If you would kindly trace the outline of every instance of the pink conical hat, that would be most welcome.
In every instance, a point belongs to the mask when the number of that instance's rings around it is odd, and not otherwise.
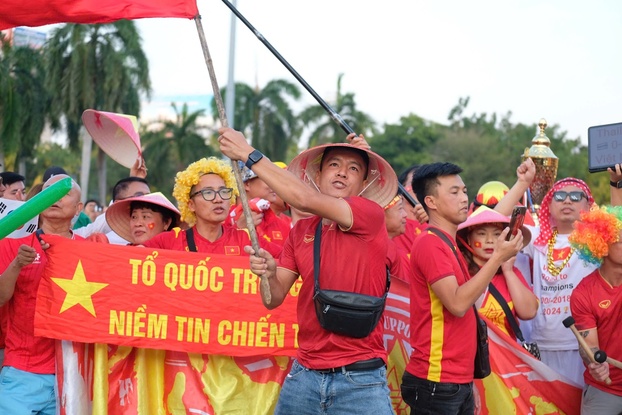
[[[140,139],[138,132],[138,124],[136,116],[86,109],[82,115],[82,120],[85,127],[93,139],[105,153],[118,163],[128,168],[132,167],[137,159],[142,153]]]

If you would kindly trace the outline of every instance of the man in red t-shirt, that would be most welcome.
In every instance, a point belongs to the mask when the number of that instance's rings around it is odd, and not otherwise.
[[[392,169],[380,156],[349,144],[329,144],[308,149],[293,159],[286,172],[249,145],[241,133],[229,128],[221,128],[219,140],[221,151],[231,159],[243,161],[289,205],[314,215],[296,222],[290,233],[278,263],[263,249],[257,254],[249,247],[245,248],[251,253],[251,269],[263,278],[267,278],[270,286],[271,302],[265,304],[269,310],[280,305],[299,276],[303,279],[298,298],[298,355],[283,385],[274,414],[316,414],[327,410],[331,414],[369,413],[378,414],[393,414],[386,377],[387,352],[384,347],[382,319],[367,337],[357,338],[324,329],[318,320],[314,302],[314,245],[316,230],[320,229],[319,285],[323,289],[347,291],[381,298],[387,289],[386,260],[388,239],[382,206],[387,205],[397,193],[397,179]]]
[[[610,207],[606,206],[600,209],[596,208],[582,214],[580,221],[575,222],[574,229],[569,238],[572,247],[576,249],[581,259],[592,264],[600,265],[600,268],[583,278],[573,291],[570,300],[570,308],[577,329],[593,352],[602,349],[608,357],[618,361],[622,360],[622,334],[619,328],[620,316],[622,316],[622,233],[622,206]],[[613,367],[609,362],[593,363],[580,346],[579,352],[587,369],[584,373],[585,389],[582,395],[581,414],[617,414],[622,412],[622,366]],[[611,380],[610,384],[604,383],[608,376]]]
[[[250,169],[246,168],[242,163],[242,177],[247,198],[249,201],[256,200],[264,200],[269,202],[267,207],[260,212],[252,211],[256,230],[259,237],[278,245],[283,246],[291,228],[291,219],[285,215],[281,215],[289,219],[284,219],[277,214],[273,209],[276,203],[282,201],[271,188]],[[241,205],[232,205],[229,216],[231,220],[227,224],[237,227],[241,229],[246,228],[246,219],[241,209]]]
[[[522,237],[520,233],[510,241],[505,241],[508,229],[504,230],[498,239],[492,256],[476,275],[470,277],[464,259],[456,247],[455,238],[458,225],[466,219],[468,210],[468,198],[465,184],[459,175],[462,169],[452,163],[434,163],[419,167],[413,176],[412,187],[429,217],[428,229],[415,239],[411,252],[410,310],[411,345],[413,349],[402,380],[401,390],[404,401],[410,406],[413,413],[443,415],[474,414],[473,391],[474,363],[476,351],[476,317],[473,305],[485,290],[501,264],[516,254],[522,246]],[[436,228],[445,238],[432,232],[430,228]]]
[[[0,373],[0,414],[34,414],[56,415],[55,383],[55,340],[34,336],[34,313],[37,290],[47,260],[42,247],[47,244],[37,241],[37,236],[33,235],[16,239],[6,238],[0,241],[0,305],[8,304],[8,318],[4,366]],[[82,209],[79,186],[72,180],[72,188],[69,193],[40,214],[40,236],[43,240],[46,234],[53,234],[73,239],[72,219],[78,215]],[[60,180],[70,176],[56,175],[44,184],[43,189]]]

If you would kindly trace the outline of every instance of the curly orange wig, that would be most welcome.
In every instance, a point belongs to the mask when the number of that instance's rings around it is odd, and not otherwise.
[[[573,224],[574,229],[569,237],[569,241],[574,248],[578,251],[579,256],[584,262],[598,265],[602,264],[603,258],[608,255],[610,245],[619,241],[619,234],[622,227],[622,206],[604,206],[600,208],[596,205],[589,211],[581,213],[581,219]]]

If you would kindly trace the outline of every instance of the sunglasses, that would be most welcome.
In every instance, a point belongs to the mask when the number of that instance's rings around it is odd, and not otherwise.
[[[566,200],[566,199],[569,195],[571,201],[574,202],[578,202],[582,200],[582,198],[588,199],[587,195],[584,192],[580,191],[573,191],[569,192],[563,191],[557,191],[553,193],[553,199],[558,202],[562,202]]]

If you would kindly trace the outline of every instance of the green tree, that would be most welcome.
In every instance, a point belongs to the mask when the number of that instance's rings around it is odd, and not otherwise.
[[[469,189],[470,197],[474,196],[480,186],[487,181],[498,180],[510,186],[516,181],[516,168],[520,163],[526,148],[531,147],[533,138],[539,131],[537,123],[527,124],[514,124],[510,121],[511,111],[501,117],[496,114],[474,114],[470,116],[465,115],[469,100],[468,98],[461,98],[458,103],[450,112],[449,117],[450,124],[437,144],[432,150],[433,158],[437,161],[451,161],[461,166],[464,170],[461,176]],[[585,180],[595,190],[592,184],[597,186],[598,191],[595,195],[600,196],[601,180],[589,175],[587,168],[587,149],[581,143],[579,138],[569,139],[566,132],[561,130],[557,124],[546,128],[545,133],[551,142],[550,147],[558,158],[557,178],[574,177]]]
[[[168,195],[172,193],[176,173],[183,170],[191,163],[201,158],[219,154],[206,143],[206,138],[209,134],[206,127],[199,124],[200,119],[204,114],[205,110],[190,112],[185,102],[180,110],[176,104],[171,103],[176,115],[174,120],[163,120],[152,123],[141,132],[141,143],[143,144],[146,164],[149,169],[148,179],[153,190],[158,190]]]
[[[430,147],[440,138],[439,125],[435,123],[428,121],[414,114],[411,114],[400,118],[399,124],[385,124],[383,132],[375,135],[368,140],[373,150],[384,157],[392,166],[398,175],[413,164],[422,164],[432,162],[429,151]]]
[[[82,112],[88,108],[136,115],[140,114],[140,97],[143,93],[149,97],[151,89],[147,59],[141,45],[141,39],[133,21],[122,20],[111,24],[82,25],[78,24],[67,24],[53,31],[46,46],[47,86],[52,95],[53,127],[59,130],[62,119],[67,132],[69,147],[73,150],[78,149]],[[101,151],[98,157],[99,185],[100,199],[104,200],[106,191],[105,158]]]
[[[43,59],[41,51],[27,47],[14,47],[4,40],[4,35],[0,32],[0,138],[0,164],[12,170],[18,170],[18,164],[32,158],[41,136],[49,109],[48,95],[45,88]],[[12,167],[6,163],[5,156],[12,161]]]
[[[303,110],[299,116],[302,123],[311,130],[308,142],[309,147],[315,146],[320,144],[345,141],[345,133],[341,127],[331,118],[329,113],[319,104],[308,107]],[[341,82],[344,74],[339,74],[337,81],[337,93],[334,105],[331,105],[332,109],[341,117],[343,121],[357,133],[371,136],[375,133],[375,122],[370,116],[363,112],[358,110],[356,104],[354,97],[354,93],[342,93]]]
[[[297,118],[291,109],[290,102],[300,99],[300,89],[294,84],[285,80],[272,80],[262,89],[252,87],[243,83],[236,83],[235,88],[234,114],[233,123],[236,129],[243,132],[251,141],[253,147],[258,148],[273,160],[285,160],[288,153],[288,149],[297,144],[299,133]],[[218,118],[218,112],[215,102],[212,102],[212,114],[214,118]],[[221,93],[224,101],[226,98],[226,89],[222,88]]]

